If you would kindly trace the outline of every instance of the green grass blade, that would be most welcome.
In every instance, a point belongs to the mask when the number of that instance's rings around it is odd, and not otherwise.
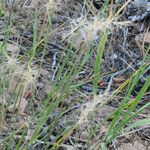
[[[103,35],[102,33],[101,39],[98,46],[98,50],[94,66],[94,77],[93,84],[94,88],[93,86],[94,90],[93,89],[95,95],[97,92],[98,83],[100,76],[100,66],[102,59],[103,51],[104,51],[107,40],[107,30],[104,30]]]

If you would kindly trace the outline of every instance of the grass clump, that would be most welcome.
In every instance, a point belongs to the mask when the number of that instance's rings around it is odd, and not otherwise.
[[[124,3],[117,11],[112,8],[113,2],[105,1],[102,6],[99,13],[96,11],[91,1],[82,1],[82,4],[78,3],[58,1],[49,0],[48,1],[25,3],[16,7],[15,5],[17,1],[10,5],[3,1],[5,7],[3,11],[0,9],[0,18],[3,22],[4,26],[1,31],[2,37],[0,44],[0,125],[1,134],[0,139],[0,149],[57,149],[63,146],[64,147],[70,143],[75,149],[80,141],[85,142],[87,146],[86,149],[105,149],[112,144],[113,140],[119,140],[119,137],[139,126],[146,125],[150,123],[148,118],[141,119],[136,122],[135,121],[143,111],[149,107],[150,103],[148,102],[141,105],[143,100],[149,92],[150,82],[150,78],[145,75],[149,67],[146,56],[142,56],[140,64],[136,66],[133,62],[129,64],[121,57],[119,59],[117,54],[109,56],[107,56],[113,37],[117,28],[124,30],[124,26],[132,25],[130,21],[121,21],[119,16],[130,2],[130,0]],[[111,105],[114,100],[118,102],[111,113],[106,116],[101,118],[97,116],[100,110],[105,106]],[[117,68],[106,67],[109,59],[113,59],[115,64],[115,60],[125,64],[121,71]],[[28,20],[27,24],[17,25],[16,19],[22,20],[25,19],[21,14],[30,10],[31,14],[26,15],[32,19],[26,18]],[[114,88],[113,78],[124,75],[128,74],[124,78],[123,82]],[[68,8],[66,9],[65,5],[78,11],[77,6],[84,9],[82,13],[73,12]],[[80,129],[84,129],[88,134],[84,141],[78,134],[84,132]],[[103,127],[107,127],[103,135],[99,132]],[[64,7],[70,14],[70,18],[63,11]],[[137,86],[142,80],[142,86],[136,90]],[[84,85],[88,91],[84,90]],[[26,30],[21,28],[25,26]],[[17,31],[20,36],[16,35]]]

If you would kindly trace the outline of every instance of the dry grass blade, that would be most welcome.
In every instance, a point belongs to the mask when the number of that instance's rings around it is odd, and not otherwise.
[[[73,149],[118,149],[127,143],[122,140],[126,140],[123,136],[129,133],[136,137],[135,141],[129,137],[128,141],[132,142],[135,147],[135,142],[140,143],[137,139],[142,141],[140,136],[134,133],[140,130],[139,126],[144,130],[143,126],[149,124],[148,113],[150,104],[148,100],[150,95],[149,89],[150,83],[149,73],[150,69],[149,62],[149,53],[150,47],[148,47],[149,39],[149,22],[147,18],[149,13],[149,2],[145,1],[121,0],[107,0],[103,1],[91,0],[10,0],[1,0],[0,3],[0,128],[1,132],[0,139],[0,149],[14,149],[18,150],[27,149]],[[144,143],[142,147],[148,147],[148,138],[144,137]],[[134,21],[134,24],[130,21]]]

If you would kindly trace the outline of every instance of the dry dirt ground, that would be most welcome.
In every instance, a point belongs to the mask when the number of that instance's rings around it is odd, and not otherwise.
[[[60,104],[60,108],[66,109],[70,109],[60,120],[55,130],[47,139],[47,141],[52,140],[55,136],[55,132],[64,125],[66,129],[78,120],[81,112],[81,106],[86,105],[88,101],[90,101],[93,94],[92,89],[93,86],[91,81],[93,76],[93,68],[96,52],[102,29],[98,27],[96,16],[100,15],[100,10],[102,5],[95,1],[90,3],[91,7],[90,12],[87,8],[88,6],[81,0],[58,0],[57,5],[54,4],[54,8],[52,18],[52,32],[48,39],[44,56],[42,60],[44,65],[37,71],[40,65],[42,53],[38,53],[30,71],[32,75],[36,76],[36,90],[33,90],[33,86],[30,86],[30,80],[23,93],[20,104],[17,104],[21,112],[17,118],[14,112],[15,107],[10,101],[12,95],[17,86],[19,80],[25,67],[23,63],[25,60],[17,65],[15,73],[12,78],[9,88],[5,94],[5,105],[6,109],[4,117],[4,122],[1,136],[0,137],[1,139],[7,135],[12,128],[21,128],[32,114],[34,113],[33,109],[39,109],[43,99],[47,96],[55,79],[59,67],[58,62],[62,59],[70,45],[74,42],[73,47],[74,51],[79,48],[87,50],[89,46],[89,42],[93,41],[95,51],[83,70],[76,78],[76,82],[86,81],[86,83],[76,90],[74,93],[70,94],[66,100]],[[109,33],[108,40],[103,56],[101,67],[102,77],[99,82],[98,93],[100,94],[107,90],[111,92],[120,86],[131,75],[133,71],[139,67],[147,48],[150,43],[150,33],[149,29],[150,25],[150,2],[140,0],[136,2],[132,0],[120,13],[117,18],[116,24],[111,25]],[[11,56],[24,55],[32,47],[33,39],[33,25],[35,8],[38,7],[39,12],[38,33],[41,38],[46,32],[45,28],[42,33],[40,32],[44,24],[44,15],[46,11],[47,0],[41,0],[39,4],[33,1],[22,4],[18,2],[12,7],[11,0],[6,6],[7,10],[0,17],[0,31],[3,30],[7,23],[7,19],[11,10],[14,14],[12,20],[12,27],[8,41],[7,50]],[[108,149],[127,150],[150,150],[150,126],[143,126],[127,133],[123,134],[111,143],[108,147]],[[65,150],[82,149],[89,149],[89,133],[87,132],[92,122],[89,121],[74,130],[74,131],[68,139],[63,143],[59,149]],[[122,93],[109,102],[102,108],[98,110],[93,119],[95,126],[118,107],[119,103],[124,95],[124,90]],[[106,125],[98,129],[98,134],[90,142],[90,146],[98,141],[105,133],[109,124],[109,120]],[[48,132],[47,128],[50,122],[60,113],[61,109],[58,108],[49,118],[49,119],[41,132]],[[115,10],[121,7],[124,1],[119,1],[109,5],[109,7]],[[134,97],[142,86],[145,81],[142,77],[132,95]],[[138,107],[140,107],[150,101],[150,92],[148,91],[142,102]],[[136,119],[144,118],[148,118],[150,113],[150,108],[148,108]],[[30,138],[34,129],[34,123],[30,125],[26,136]],[[145,73],[144,78],[147,78],[150,74],[150,66]],[[4,41],[4,34],[0,32],[0,41]],[[42,143],[38,143],[36,149],[42,149]],[[39,49],[44,49],[44,43],[39,46]],[[124,22],[121,27],[117,22]],[[31,102],[32,95],[34,95],[34,101]],[[109,83],[112,78],[111,85],[109,88]],[[150,57],[146,56],[149,62]],[[7,75],[5,80],[9,80]],[[14,123],[15,121],[15,126],[10,126]],[[77,34],[75,39],[73,36]],[[12,142],[12,150],[14,144]],[[42,133],[40,138],[42,139]]]

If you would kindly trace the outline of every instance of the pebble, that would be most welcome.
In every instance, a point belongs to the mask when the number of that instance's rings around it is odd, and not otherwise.
[[[16,110],[15,105],[14,104],[10,104],[12,105],[8,106],[7,110],[9,111],[7,112],[14,112],[12,111]]]
[[[84,140],[88,140],[88,133],[85,131],[83,131],[80,136],[81,139]]]

